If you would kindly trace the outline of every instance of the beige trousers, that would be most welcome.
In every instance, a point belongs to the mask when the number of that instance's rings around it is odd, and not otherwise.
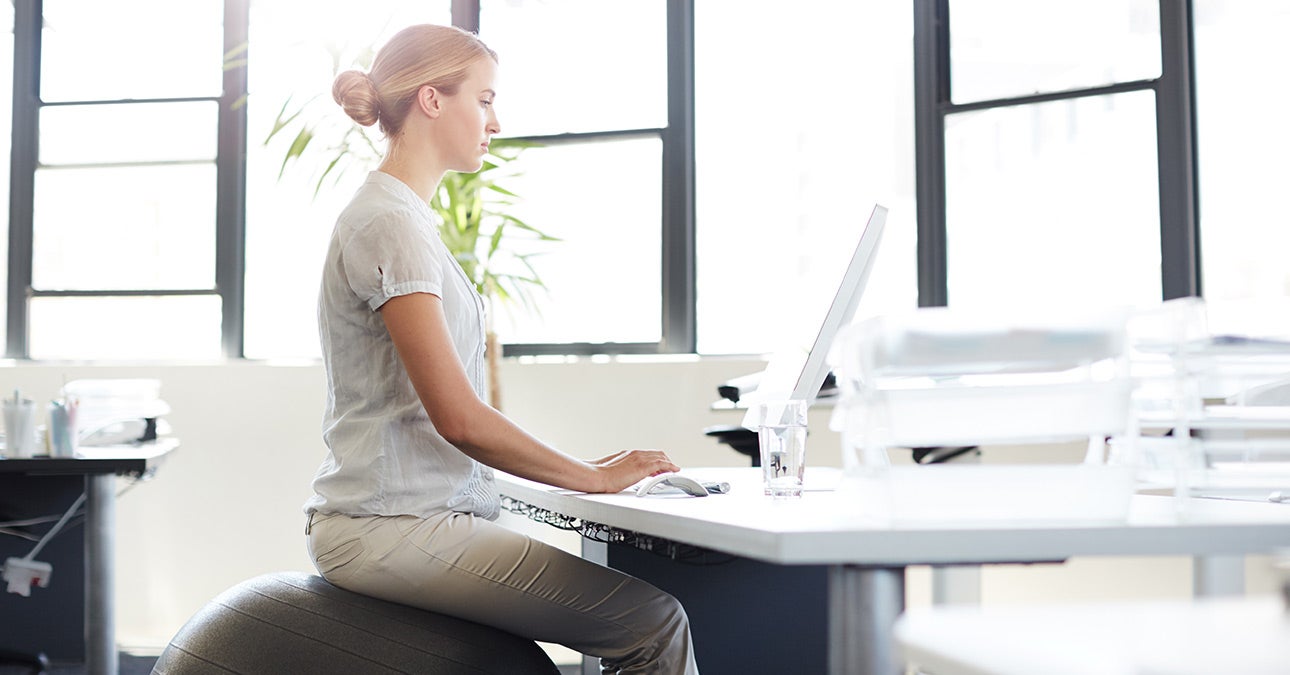
[[[413,516],[350,516],[314,513],[306,530],[310,553],[320,574],[332,584],[363,594],[490,625],[533,640],[556,643],[601,659],[603,673],[697,674],[687,617],[677,599],[638,579],[582,559],[471,514],[448,512],[425,519]]]

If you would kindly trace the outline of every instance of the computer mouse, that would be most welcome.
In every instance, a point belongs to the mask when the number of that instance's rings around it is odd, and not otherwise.
[[[664,473],[650,478],[640,485],[636,492],[636,497],[643,497],[651,493],[670,492],[667,488],[676,488],[691,496],[700,497],[708,496],[707,490],[695,479],[676,473]]]
[[[672,492],[678,490],[695,497],[704,497],[711,493],[723,494],[729,491],[729,483],[702,482],[678,473],[665,473],[650,478],[638,487],[636,493],[636,497],[643,497],[652,493]]]

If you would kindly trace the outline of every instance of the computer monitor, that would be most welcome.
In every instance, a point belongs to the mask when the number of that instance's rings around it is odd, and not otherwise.
[[[795,318],[818,328],[805,334],[814,333],[814,339],[810,344],[790,345],[773,355],[756,388],[746,399],[751,410],[758,401],[781,400],[814,400],[828,373],[827,356],[836,334],[852,321],[874,263],[878,246],[884,231],[887,209],[880,205],[875,205],[867,222],[860,231],[854,251],[837,287],[832,302],[823,316]],[[753,423],[750,415],[745,418],[745,427]]]

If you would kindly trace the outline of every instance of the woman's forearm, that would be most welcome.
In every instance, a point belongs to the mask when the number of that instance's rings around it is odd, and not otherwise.
[[[458,417],[446,434],[444,429],[439,429],[441,435],[460,450],[479,462],[514,475],[563,488],[587,492],[599,492],[606,489],[597,467],[560,451],[544,443],[524,430],[502,414],[476,398],[472,401],[459,402],[453,414]]]
[[[452,346],[440,298],[430,294],[416,293],[389,299],[381,309],[382,316],[407,373],[433,425],[444,438],[476,461],[521,477],[568,489],[590,492],[610,492],[622,490],[644,477],[679,468],[662,452],[655,450],[634,450],[622,452],[592,463],[581,461],[543,443],[478,398]]]

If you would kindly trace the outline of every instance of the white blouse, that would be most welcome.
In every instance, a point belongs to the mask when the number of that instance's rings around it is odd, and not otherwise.
[[[322,434],[329,450],[313,482],[314,495],[305,502],[304,511],[358,515],[405,515],[426,516],[448,510],[473,513],[488,519],[497,518],[499,501],[492,470],[462,453],[436,431],[396,351],[378,310],[391,297],[420,292],[441,297],[453,345],[477,396],[485,396],[484,306],[474,287],[439,237],[436,217],[425,202],[408,186],[387,173],[372,172],[339,218],[332,236],[321,281],[318,318],[328,392]]]

